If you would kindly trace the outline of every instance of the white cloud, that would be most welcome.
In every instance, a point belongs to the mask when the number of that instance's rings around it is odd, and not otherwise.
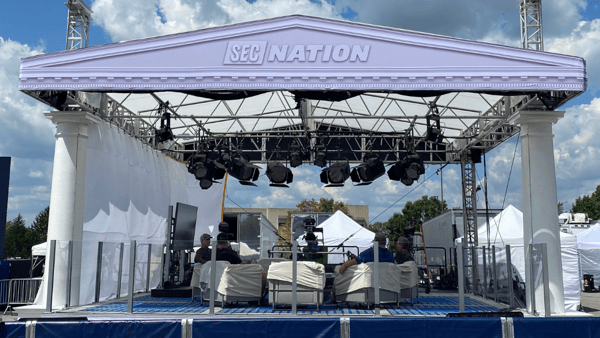
[[[580,21],[575,29],[567,36],[561,38],[551,39],[547,45],[547,50],[552,52],[583,57],[586,61],[587,75],[590,86],[594,93],[599,90],[600,78],[600,19],[596,19],[592,21]]]
[[[43,177],[44,174],[40,171],[30,171],[28,175],[30,177],[34,178],[38,178]]]
[[[118,41],[183,32],[209,27],[294,14],[303,14],[324,17],[338,17],[334,7],[326,2],[316,3],[306,0],[258,0],[250,4],[244,0],[203,0],[199,1],[185,0],[132,0],[128,1],[106,0],[95,0],[92,5],[95,23],[101,26],[109,35],[113,41]]]
[[[26,96],[18,90],[18,72],[21,58],[43,53],[42,48],[33,48],[15,41],[0,39],[0,119],[2,123],[2,134],[0,142],[0,156],[12,156],[8,211],[8,220],[13,219],[20,212],[30,222],[34,216],[49,204],[49,191],[54,143],[55,126],[43,116],[42,111],[49,109],[42,104]]]

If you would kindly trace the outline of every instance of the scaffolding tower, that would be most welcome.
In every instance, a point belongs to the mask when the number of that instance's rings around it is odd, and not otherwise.
[[[68,17],[68,22],[66,46],[66,50],[73,50],[88,47],[89,32],[92,11],[82,0],[69,0],[65,5],[69,8]]]
[[[522,44],[522,48],[541,51],[544,51],[543,40],[542,17],[542,7],[541,0],[522,0],[520,7],[521,38]]]
[[[466,250],[464,265],[465,271],[465,285],[471,287],[472,292],[476,292],[478,283],[477,262],[477,258],[476,249],[478,245],[477,228],[478,230],[477,217],[477,187],[475,163],[469,151],[461,153],[462,192],[463,206],[463,229],[465,245],[463,246]]]

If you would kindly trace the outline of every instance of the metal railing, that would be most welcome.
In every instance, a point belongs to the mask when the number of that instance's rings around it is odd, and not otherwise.
[[[34,301],[40,286],[42,282],[42,278],[22,278],[18,279],[12,279],[0,280],[0,305],[24,305],[33,304]]]

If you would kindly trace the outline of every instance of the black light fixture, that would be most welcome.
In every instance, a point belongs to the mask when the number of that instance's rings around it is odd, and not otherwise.
[[[207,189],[211,187],[213,183],[217,180],[223,179],[226,172],[226,168],[221,164],[213,160],[208,159],[209,154],[205,153],[198,153],[191,159],[188,167],[188,171],[194,175],[196,179],[200,182],[199,184],[202,189]]]
[[[293,174],[291,170],[283,165],[281,162],[272,162],[267,165],[266,175],[270,181],[270,186],[275,187],[282,187],[289,188],[288,184],[293,181]]]
[[[423,162],[417,154],[411,154],[404,159],[398,162],[391,167],[388,171],[388,177],[392,180],[399,181],[407,186],[413,185],[414,181],[418,180],[419,176],[425,173]]]
[[[348,161],[338,161],[333,163],[330,167],[326,168],[321,172],[320,177],[322,183],[327,184],[326,187],[339,187],[343,186],[345,181],[350,177],[350,167]]]
[[[322,168],[326,166],[327,164],[327,158],[325,152],[325,148],[326,148],[324,144],[322,144],[322,140],[321,139],[321,143],[315,146],[315,158],[313,164]]]
[[[359,186],[363,185],[367,185],[371,184],[374,180],[382,176],[386,172],[383,161],[380,160],[378,156],[374,155],[369,157],[358,166],[353,168],[351,174],[351,178],[354,183],[358,183]]]
[[[233,177],[239,180],[239,184],[246,185],[255,186],[257,185],[251,182],[258,180],[260,167],[249,163],[242,155],[237,155],[231,158],[228,169],[228,173]]]
[[[295,144],[290,147],[290,156],[289,154],[290,166],[293,168],[295,168],[301,165],[302,165],[303,159],[303,154],[299,145]]]
[[[167,102],[165,103],[160,103],[159,108],[159,113],[162,112],[160,123],[160,129],[155,131],[155,139],[157,144],[164,142],[168,140],[174,140],[174,135],[171,129],[170,121],[171,115],[167,110],[169,103]]]
[[[442,133],[440,122],[441,117],[439,111],[435,102],[429,102],[428,106],[430,110],[426,117],[427,127],[427,131],[425,137],[426,141],[437,143],[441,143],[444,137]]]

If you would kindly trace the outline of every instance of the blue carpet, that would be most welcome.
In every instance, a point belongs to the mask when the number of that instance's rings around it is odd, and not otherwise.
[[[395,316],[444,316],[449,313],[459,312],[459,301],[458,296],[428,296],[424,297],[420,297],[418,305],[415,298],[414,300],[414,305],[406,303],[401,303],[399,307],[395,306],[385,306],[386,310],[391,314]],[[465,312],[493,312],[498,311],[498,309],[485,303],[469,298],[465,298]]]
[[[425,296],[419,298],[419,303],[414,298],[414,306],[405,301],[398,307],[394,304],[383,306],[391,315],[398,316],[444,316],[448,313],[459,311],[458,296]],[[133,309],[134,313],[171,313],[199,314],[208,310],[209,306],[198,301],[192,302],[190,298],[174,298],[152,297],[148,295],[134,299]],[[318,311],[315,306],[299,307],[297,313],[301,315],[331,315],[335,316],[352,315],[374,315],[373,310],[343,306],[341,308],[329,306],[321,306]],[[271,306],[230,306],[220,310],[217,314],[291,314],[291,309],[278,307],[273,311]],[[98,305],[82,310],[88,312],[113,313],[125,313],[127,309],[127,302],[116,302],[109,304]],[[499,309],[474,299],[465,298],[465,312],[486,312],[497,311]]]
[[[187,303],[181,302],[155,301],[146,301],[138,302],[137,299],[133,304],[133,312],[136,313],[187,313],[185,314],[194,313],[199,314],[209,309],[209,307],[198,302],[193,302],[189,299],[187,299]],[[127,302],[115,302],[115,303],[100,305],[85,309],[82,311],[92,312],[115,313],[125,313],[127,309]]]

